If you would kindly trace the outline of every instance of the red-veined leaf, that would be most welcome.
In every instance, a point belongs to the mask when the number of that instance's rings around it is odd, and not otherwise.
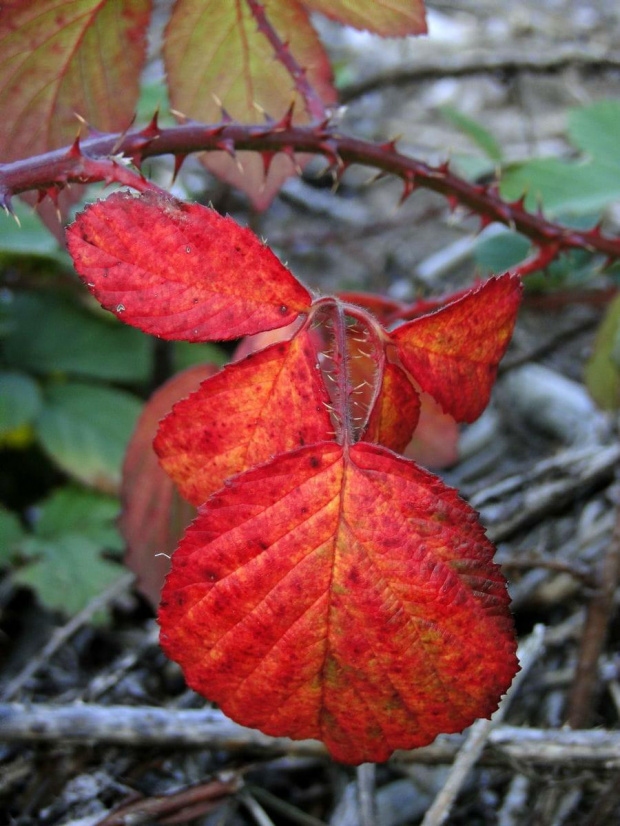
[[[231,718],[272,735],[322,739],[336,759],[349,763],[385,760],[397,748],[413,748],[430,742],[441,732],[456,732],[494,711],[517,669],[514,634],[504,579],[492,559],[493,549],[472,509],[437,478],[381,447],[360,442],[346,451],[335,443],[325,443],[296,450],[241,475],[214,495],[201,509],[174,556],[160,605],[161,642],[168,656],[180,663],[190,686],[217,703]]]
[[[397,328],[391,335],[403,364],[423,390],[435,398],[446,412],[459,421],[471,422],[479,416],[488,403],[498,364],[509,344],[520,302],[522,286],[519,277],[506,275],[491,279],[456,301],[433,313],[420,317]]]
[[[419,392],[420,404],[419,419],[410,442],[402,452],[408,458],[427,468],[438,469],[449,467],[458,461],[459,427],[453,417],[442,411],[440,406],[428,393]]]
[[[333,429],[326,406],[329,400],[317,363],[317,353],[309,333],[302,330],[290,341],[278,343],[228,366],[220,373],[206,380],[197,392],[175,406],[161,424],[154,446],[162,465],[174,480],[185,497],[194,504],[201,504],[231,476],[265,461],[274,455],[300,446],[328,439]]]
[[[0,18],[0,104],[0,156],[4,161],[31,156],[70,142],[78,132],[76,112],[99,129],[112,131],[127,127],[133,115],[138,96],[139,79],[146,52],[146,36],[152,0],[10,0],[3,3]]]
[[[164,338],[197,341],[233,338],[288,324],[310,306],[311,298],[308,292],[251,231],[199,204],[188,204],[148,191],[137,198],[121,191],[87,208],[67,230],[68,246],[78,272],[102,305],[127,323]]]
[[[409,443],[416,428],[420,414],[420,397],[401,367],[386,362],[381,389],[369,418],[367,427],[363,437],[364,441],[380,444],[397,452],[403,452]]]
[[[194,391],[201,381],[217,372],[217,367],[209,363],[190,368],[174,376],[157,390],[145,405],[127,449],[123,467],[121,494],[123,509],[119,523],[119,527],[127,545],[125,563],[136,575],[138,588],[156,608],[159,600],[161,588],[170,566],[170,556],[176,547],[185,529],[195,514],[195,508],[180,496],[173,482],[160,466],[153,444],[160,420],[169,412],[174,404]]]
[[[339,22],[386,36],[397,36],[423,34],[427,32],[424,2],[422,0],[303,0],[305,6],[313,11],[320,12]]]
[[[297,121],[306,121],[304,105],[285,66],[274,58],[274,49],[260,30],[245,0],[177,0],[166,33],[164,55],[172,105],[183,114],[204,122],[218,122],[221,117],[220,102],[234,120],[249,123],[264,123],[261,110],[274,119],[281,118],[296,100]],[[263,5],[270,24],[301,66],[307,70],[307,77],[326,105],[336,102],[336,95],[332,85],[329,61],[304,9],[296,0],[267,0]],[[209,152],[202,160],[213,173],[246,191],[259,209],[267,206],[285,179],[296,172],[292,160],[282,153],[274,157],[266,176],[262,158],[256,153],[241,152],[234,158],[223,152]]]

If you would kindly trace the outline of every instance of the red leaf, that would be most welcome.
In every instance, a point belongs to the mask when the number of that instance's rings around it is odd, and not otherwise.
[[[471,422],[479,416],[488,403],[498,364],[506,350],[512,334],[521,297],[522,286],[519,277],[504,275],[486,282],[458,300],[431,314],[420,317],[399,327],[390,335],[396,345],[400,359],[422,389],[434,397],[446,412],[459,421]]]
[[[276,120],[284,115],[295,100],[296,122],[307,121],[304,104],[295,90],[293,80],[284,65],[274,57],[273,47],[260,30],[246,2],[222,2],[218,0],[177,0],[166,33],[164,56],[173,107],[189,117],[208,123],[221,120],[220,102],[234,120],[249,123],[264,123],[263,111]],[[307,69],[307,77],[325,104],[336,103],[336,94],[332,85],[329,61],[304,9],[296,0],[272,0],[264,4],[269,23],[301,67]],[[203,161],[210,171],[247,192],[258,208],[267,207],[285,179],[296,173],[292,160],[282,153],[275,156],[268,174],[264,175],[263,160],[257,153],[242,152],[233,159],[225,151],[204,155]]]
[[[205,364],[190,368],[176,375],[158,389],[145,406],[129,443],[123,467],[121,494],[123,509],[119,526],[128,548],[124,563],[136,574],[138,588],[156,608],[159,601],[160,591],[170,566],[170,556],[176,547],[187,525],[195,514],[195,509],[180,496],[172,481],[160,466],[153,445],[159,421],[171,409],[173,404],[194,390],[199,382],[218,371],[214,365]]]
[[[386,36],[397,36],[423,34],[427,32],[424,4],[423,0],[303,0],[305,6],[313,11],[318,11],[339,22]]]
[[[138,96],[140,74],[146,53],[146,36],[151,8],[151,0],[14,0],[3,3],[0,18],[0,110],[0,156],[4,161],[31,156],[73,141],[79,128],[75,112],[101,130],[114,131],[127,127],[133,115]]]
[[[492,559],[493,549],[471,508],[437,478],[380,447],[359,442],[347,451],[332,442],[299,449],[237,477],[204,505],[173,558],[160,609],[161,639],[166,654],[180,663],[190,686],[219,704],[231,718],[272,735],[322,739],[336,759],[349,763],[386,760],[394,749],[426,745],[441,732],[456,732],[494,711],[518,667],[505,583]]]
[[[358,306],[370,311],[373,315],[383,323],[392,317],[392,315],[404,309],[407,305],[381,295],[372,293],[363,293],[346,291],[344,292],[338,292],[337,296],[344,302]]]
[[[125,322],[163,338],[196,341],[234,338],[288,324],[310,306],[311,298],[308,292],[251,231],[240,227],[232,220],[198,204],[187,204],[149,191],[137,197],[121,192],[88,207],[67,230],[68,246],[78,272],[100,302]]]
[[[302,330],[290,341],[276,344],[231,365],[202,384],[199,390],[177,405],[161,425],[154,445],[161,463],[187,499],[197,505],[203,502],[232,475],[265,461],[278,453],[329,438],[333,428],[325,405],[329,400],[317,363],[317,354],[309,334]]]
[[[420,414],[420,397],[402,368],[386,362],[381,390],[371,413],[366,431],[363,437],[364,441],[380,444],[397,452],[403,452],[409,443],[416,428]]]

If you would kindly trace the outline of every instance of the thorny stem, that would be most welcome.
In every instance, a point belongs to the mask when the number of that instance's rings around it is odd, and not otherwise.
[[[306,70],[299,65],[288,47],[281,39],[266,16],[264,6],[256,0],[246,0],[251,12],[257,23],[258,29],[268,40],[273,47],[276,59],[284,66],[293,80],[297,91],[303,99],[307,110],[310,116],[318,121],[324,120],[327,114],[322,99],[307,78]]]
[[[435,167],[397,152],[394,143],[378,144],[338,134],[327,122],[308,126],[293,126],[290,112],[280,122],[259,126],[225,122],[217,125],[205,125],[192,122],[164,129],[152,123],[146,129],[129,131],[125,134],[97,135],[84,140],[78,148],[64,148],[26,159],[0,165],[0,203],[9,208],[11,196],[33,189],[46,189],[72,181],[84,182],[84,155],[95,161],[117,152],[141,162],[150,157],[172,154],[178,157],[194,152],[219,150],[224,140],[239,150],[251,150],[260,152],[293,151],[324,155],[339,176],[353,162],[399,176],[404,182],[403,197],[408,197],[416,187],[429,189],[448,197],[451,204],[461,204],[480,216],[483,224],[495,221],[508,225],[528,237],[542,248],[555,247],[556,251],[581,248],[599,252],[610,258],[620,258],[620,239],[604,237],[598,228],[586,231],[561,226],[525,209],[521,200],[510,203],[500,198],[495,185],[477,185],[454,175],[446,164]],[[87,176],[87,180],[107,180],[106,174],[98,178]]]

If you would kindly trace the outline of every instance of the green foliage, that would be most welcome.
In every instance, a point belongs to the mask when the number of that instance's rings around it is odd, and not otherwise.
[[[585,370],[585,380],[590,393],[595,400],[603,409],[616,410],[620,407],[620,294],[613,301],[608,308],[604,319],[599,329],[593,351]]]
[[[46,390],[43,410],[36,423],[36,431],[43,447],[53,460],[72,477],[100,490],[110,492],[116,492],[120,484],[123,455],[139,414],[141,406],[138,400],[124,391],[82,383],[49,385]]]
[[[120,551],[123,543],[114,523],[118,514],[119,505],[117,499],[72,487],[68,487],[55,492],[40,505],[32,532],[15,535],[12,545],[23,563],[13,574],[15,582],[34,588],[43,605],[72,614],[80,610],[103,589],[122,575],[122,567],[102,556],[102,551]]]
[[[554,158],[533,159],[509,165],[502,173],[501,194],[508,199],[515,199],[527,192],[526,207],[535,210],[539,204],[543,206],[546,214],[556,216],[563,214],[581,215],[601,210],[620,197],[620,154],[617,149],[620,144],[620,102],[604,100],[583,108],[575,110],[569,116],[568,139],[580,153],[575,159],[565,161]]]

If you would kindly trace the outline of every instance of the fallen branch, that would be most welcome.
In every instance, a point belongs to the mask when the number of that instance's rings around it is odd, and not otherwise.
[[[235,751],[243,749],[327,757],[326,749],[317,741],[292,741],[286,738],[276,738],[239,726],[216,709],[191,710],[78,704],[65,706],[11,703],[0,705],[0,741],[16,743],[34,743],[120,745],[134,747],[196,748]],[[592,730],[557,730],[498,726],[490,734],[480,762],[488,764],[514,759],[539,765],[595,766],[620,769],[620,731]],[[397,752],[394,759],[400,762],[435,764],[451,763],[464,741],[464,735],[441,736],[430,746],[407,752]]]

